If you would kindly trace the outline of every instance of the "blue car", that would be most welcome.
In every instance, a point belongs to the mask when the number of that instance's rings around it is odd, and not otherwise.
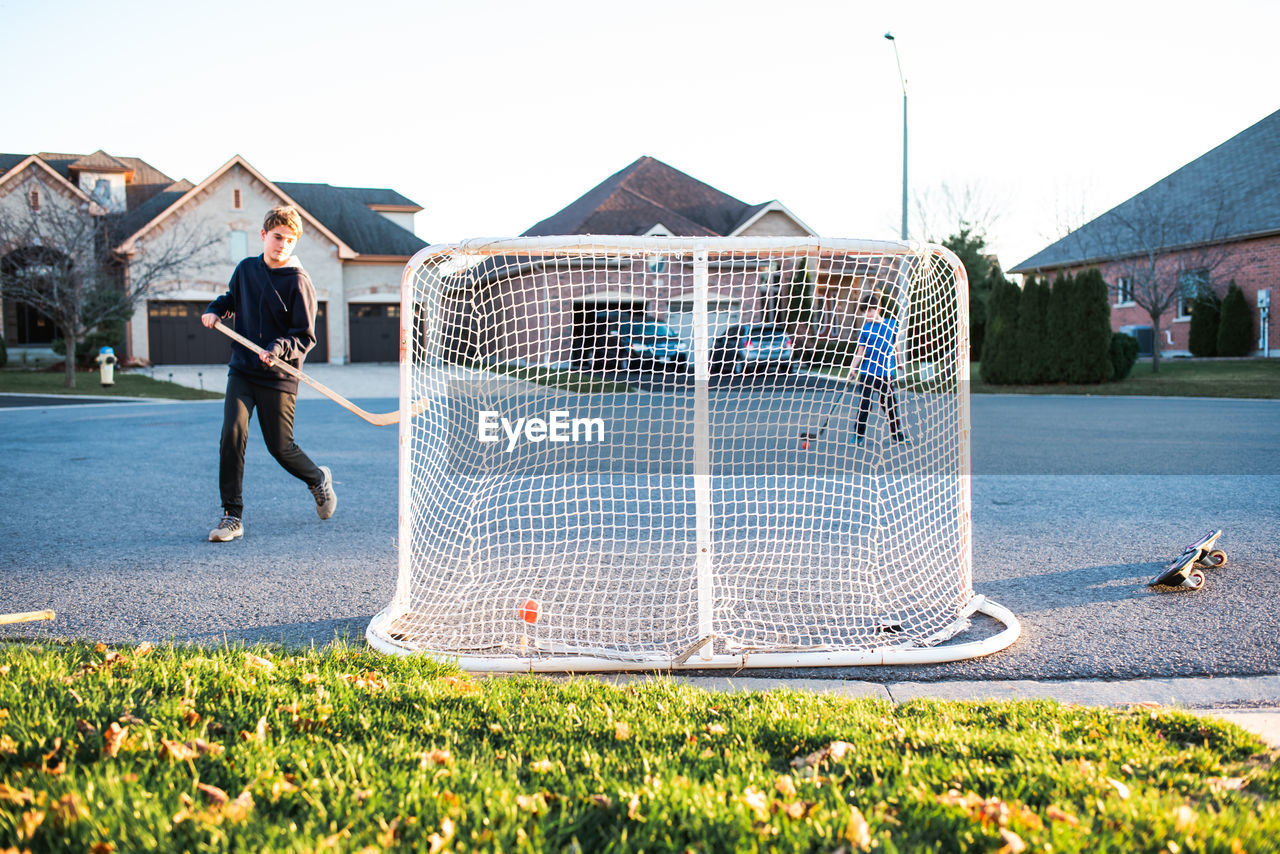
[[[624,372],[680,372],[688,370],[690,363],[690,347],[664,323],[654,320],[625,321],[610,329],[606,334],[609,341],[609,350],[615,354],[617,369]]]
[[[740,374],[759,371],[790,372],[797,366],[792,338],[783,327],[763,324],[733,326],[713,343],[710,356],[711,368],[714,372]]]

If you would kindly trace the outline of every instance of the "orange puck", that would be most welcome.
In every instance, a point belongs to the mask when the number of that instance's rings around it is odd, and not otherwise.
[[[540,605],[538,601],[531,599],[524,602],[518,610],[519,618],[530,624],[538,623],[540,615]]]

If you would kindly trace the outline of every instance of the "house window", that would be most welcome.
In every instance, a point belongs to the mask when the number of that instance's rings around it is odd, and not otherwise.
[[[41,201],[40,190],[37,188],[32,188],[29,192],[29,206],[32,212],[39,212],[41,209]]]
[[[1115,287],[1116,295],[1116,305],[1125,305],[1133,303],[1133,282],[1132,277],[1122,276],[1117,278]]]
[[[242,194],[241,189],[235,188],[232,195],[233,209],[237,210],[242,209]]]
[[[1176,315],[1176,319],[1188,319],[1192,313],[1194,301],[1199,293],[1209,287],[1209,281],[1208,270],[1199,269],[1179,272],[1178,283],[1178,295]]]
[[[95,186],[93,192],[93,196],[94,200],[104,205],[110,202],[111,193],[110,180],[103,178],[95,180]]]
[[[239,230],[232,230],[229,235],[229,258],[232,263],[238,263],[248,255],[248,251],[247,232]]]

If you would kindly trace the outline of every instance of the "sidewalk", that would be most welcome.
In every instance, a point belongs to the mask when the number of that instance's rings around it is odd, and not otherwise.
[[[345,397],[352,399],[399,398],[399,363],[353,363],[342,365],[320,364],[304,364],[304,373]],[[226,364],[204,365],[163,365],[137,370],[159,380],[171,381],[187,387],[221,392],[225,389],[227,372]],[[324,395],[301,383],[298,399],[321,399]]]

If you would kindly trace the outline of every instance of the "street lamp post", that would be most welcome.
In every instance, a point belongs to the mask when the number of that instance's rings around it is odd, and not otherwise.
[[[900,58],[896,44],[896,39],[890,32],[886,32],[883,37],[893,43],[903,95],[903,123],[902,140],[903,144],[902,167],[902,197],[901,220],[901,239],[905,242],[908,238],[908,142],[907,119],[907,92],[901,66]]]

